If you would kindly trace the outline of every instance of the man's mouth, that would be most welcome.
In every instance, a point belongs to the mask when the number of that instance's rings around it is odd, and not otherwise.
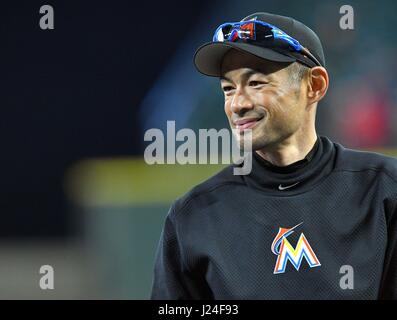
[[[264,117],[259,117],[261,118],[251,118],[241,119],[233,121],[233,125],[234,124],[236,129],[242,131],[246,129],[250,129],[254,127],[257,123],[261,121]]]

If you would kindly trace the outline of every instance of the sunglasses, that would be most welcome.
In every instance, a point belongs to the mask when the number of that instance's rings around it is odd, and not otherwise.
[[[216,30],[213,37],[213,42],[235,42],[239,40],[250,43],[258,43],[265,47],[291,50],[299,53],[308,58],[317,65],[321,67],[321,64],[308,49],[301,45],[298,41],[287,34],[280,29],[272,25],[265,22],[254,20],[240,22],[226,23],[219,26]],[[300,61],[306,64],[306,62]]]

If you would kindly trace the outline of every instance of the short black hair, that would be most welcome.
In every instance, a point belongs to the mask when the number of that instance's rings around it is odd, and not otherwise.
[[[300,83],[307,74],[310,68],[307,66],[301,63],[297,62],[292,62],[288,67],[289,70],[288,71],[290,76],[289,78],[291,82]]]

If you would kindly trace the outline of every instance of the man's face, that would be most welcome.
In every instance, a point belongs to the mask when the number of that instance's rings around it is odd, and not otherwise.
[[[222,64],[221,86],[225,96],[225,111],[232,129],[237,129],[241,138],[245,129],[252,129],[252,150],[257,150],[269,147],[273,147],[296,132],[306,123],[306,102],[304,81],[295,80],[291,75],[289,65],[264,60],[232,49],[225,57]]]

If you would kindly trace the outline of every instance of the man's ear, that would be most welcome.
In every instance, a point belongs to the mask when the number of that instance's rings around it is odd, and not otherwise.
[[[329,83],[329,77],[327,72],[325,68],[317,66],[319,67],[314,67],[310,69],[308,83],[308,90],[307,94],[308,96],[309,104],[315,103],[321,100],[325,95],[327,91]]]

